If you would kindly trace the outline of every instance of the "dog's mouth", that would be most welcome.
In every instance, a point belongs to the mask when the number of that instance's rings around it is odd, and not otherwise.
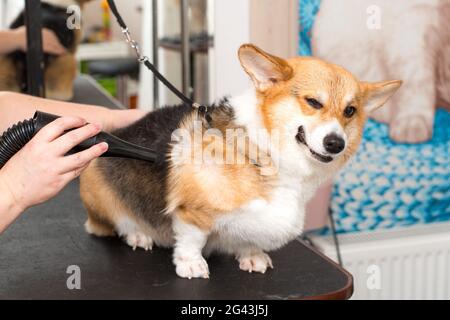
[[[317,152],[310,148],[306,141],[305,134],[305,132],[303,126],[299,126],[298,132],[296,136],[296,139],[298,143],[303,144],[308,148],[313,158],[321,162],[326,163],[333,161],[333,158],[330,156],[324,155]]]

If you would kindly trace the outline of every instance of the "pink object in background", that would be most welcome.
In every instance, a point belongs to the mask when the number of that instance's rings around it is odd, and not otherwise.
[[[333,181],[328,181],[321,186],[318,190],[315,195],[308,203],[306,208],[306,212],[305,231],[307,231],[321,228],[328,224],[328,212],[331,198],[331,194],[333,185]]]

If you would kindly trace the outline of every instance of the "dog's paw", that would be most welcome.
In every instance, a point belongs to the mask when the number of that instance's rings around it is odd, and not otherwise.
[[[115,235],[115,231],[110,227],[95,221],[90,218],[89,217],[85,224],[85,229],[87,233],[100,237],[111,237]]]
[[[428,141],[432,137],[433,125],[433,119],[427,119],[426,117],[419,115],[410,115],[412,116],[407,116],[396,119],[390,123],[390,136],[394,141],[402,143],[420,143]]]
[[[176,267],[176,272],[179,277],[191,279],[194,278],[200,278],[209,279],[209,270],[208,265],[205,259],[201,256],[197,258],[180,257],[174,260]]]
[[[136,232],[130,233],[126,235],[125,240],[128,245],[134,249],[132,250],[136,250],[137,247],[141,248],[147,251],[152,249],[153,245],[153,241],[151,237],[141,232],[137,231]]]
[[[237,259],[239,262],[239,268],[244,271],[246,271],[250,273],[255,272],[259,272],[264,274],[267,270],[268,266],[273,269],[272,261],[268,254],[262,252],[260,253],[238,257]]]

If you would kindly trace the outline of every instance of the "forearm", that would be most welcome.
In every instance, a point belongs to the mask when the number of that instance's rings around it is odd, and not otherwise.
[[[23,211],[23,209],[18,205],[10,192],[8,188],[5,184],[2,177],[2,172],[0,169],[0,234],[11,224],[12,224]]]
[[[7,30],[3,31],[0,31],[0,37],[1,43],[0,50],[0,54],[7,54],[14,51],[23,49],[22,48],[22,43],[21,43],[23,40],[21,36],[14,30]]]
[[[113,128],[115,121],[119,121],[117,112],[103,107],[65,102],[43,99],[21,94],[5,92],[0,92],[0,134],[13,124],[23,120],[31,118],[37,110],[62,116],[75,116],[83,118],[92,123],[102,123],[106,131]]]

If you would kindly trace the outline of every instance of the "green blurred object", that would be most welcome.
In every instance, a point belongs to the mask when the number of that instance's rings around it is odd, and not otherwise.
[[[117,96],[117,82],[116,78],[112,77],[102,77],[94,76],[95,79],[99,85],[103,88],[111,95],[115,97]],[[80,64],[80,72],[83,74],[89,74],[89,61],[82,61]]]
[[[116,78],[96,78],[96,81],[110,94],[115,97],[117,97],[117,83]]]
[[[80,64],[80,73],[85,74],[89,74],[89,62],[87,61],[81,61]]]

